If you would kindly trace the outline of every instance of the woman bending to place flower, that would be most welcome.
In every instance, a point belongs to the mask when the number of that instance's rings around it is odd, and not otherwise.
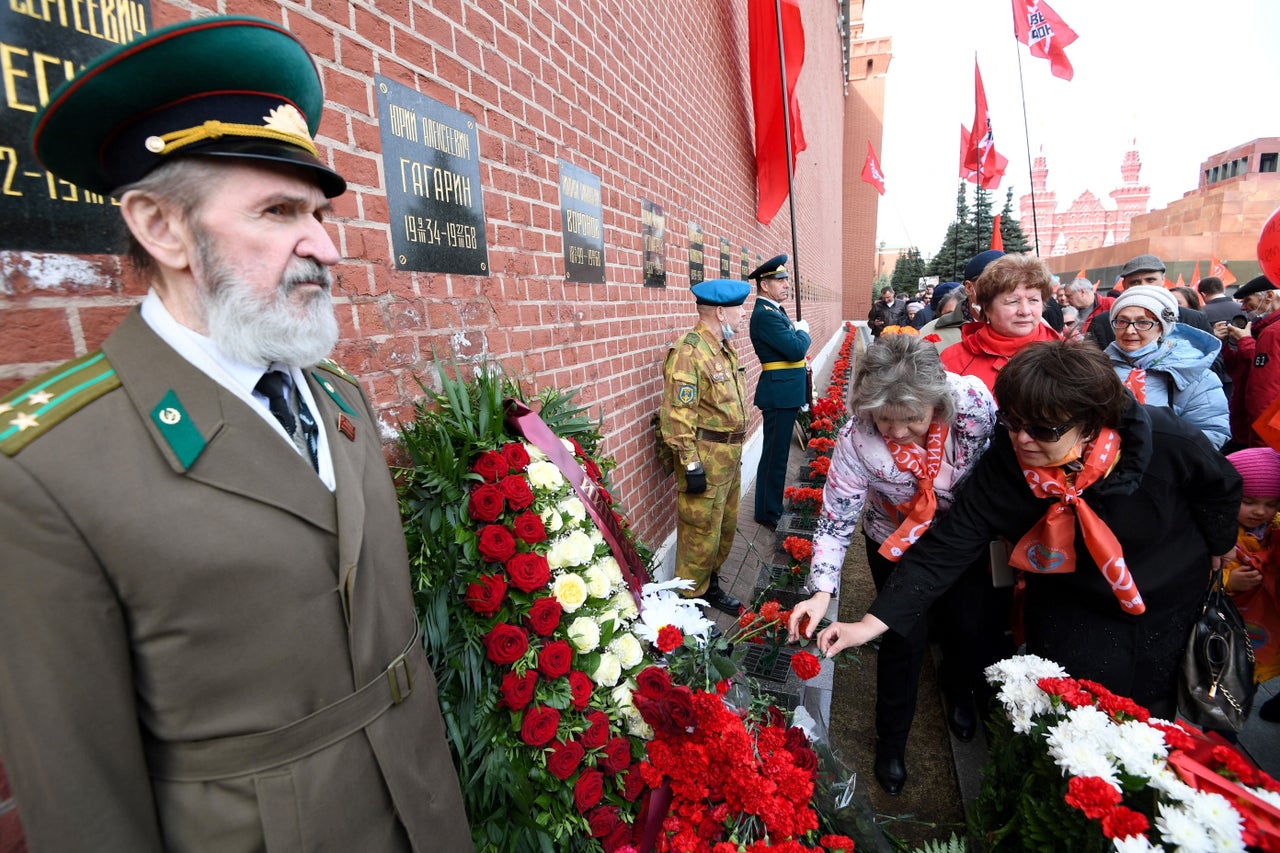
[[[863,356],[853,383],[852,417],[839,434],[823,495],[822,511],[815,534],[809,586],[814,595],[793,609],[789,628],[794,640],[804,619],[813,626],[822,618],[838,588],[846,550],[861,517],[872,577],[878,590],[894,572],[897,561],[937,516],[949,507],[956,490],[987,446],[994,427],[995,405],[981,381],[944,372],[935,349],[912,336],[884,334]],[[915,707],[919,675],[926,647],[926,631],[923,622],[908,633],[886,637],[878,653],[876,716],[877,737],[875,777],[890,794],[899,793],[905,781],[905,747]]]
[[[1010,559],[1025,580],[1025,623],[1027,651],[1058,662],[1076,677],[1093,680],[1146,706],[1155,716],[1174,719],[1179,662],[1212,568],[1234,547],[1241,477],[1197,430],[1166,408],[1140,405],[1124,390],[1106,355],[1093,347],[1056,342],[1029,345],[1005,366],[996,381],[1000,428],[949,512],[908,553],[860,622],[833,624],[818,637],[819,648],[829,656],[888,631],[910,632],[931,602],[956,579],[997,534],[1015,543]]]

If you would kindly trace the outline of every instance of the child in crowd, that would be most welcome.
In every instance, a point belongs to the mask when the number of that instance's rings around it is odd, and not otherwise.
[[[1280,595],[1276,586],[1280,569],[1280,476],[1280,453],[1265,447],[1255,447],[1232,453],[1226,457],[1242,476],[1244,482],[1243,495],[1238,517],[1239,527],[1235,555],[1225,565],[1226,586],[1246,623],[1255,651],[1255,682],[1262,683],[1280,674]],[[1268,722],[1280,722],[1280,693],[1260,706],[1257,715]]]

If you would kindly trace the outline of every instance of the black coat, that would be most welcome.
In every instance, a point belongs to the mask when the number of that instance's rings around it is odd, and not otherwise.
[[[1024,614],[1028,651],[1059,662],[1073,676],[1097,680],[1116,692],[1167,712],[1175,695],[1177,666],[1197,607],[1209,579],[1210,556],[1226,553],[1235,543],[1242,488],[1239,474],[1201,435],[1166,409],[1132,404],[1121,432],[1121,453],[1115,470],[1085,490],[1083,497],[1118,538],[1134,580],[1146,604],[1146,613],[1137,616],[1125,613],[1088,552],[1077,526],[1075,572],[1064,574],[1025,574]],[[1015,543],[1041,519],[1052,501],[1032,495],[1006,432],[1002,427],[950,509],[909,551],[868,611],[903,634],[999,535]]]

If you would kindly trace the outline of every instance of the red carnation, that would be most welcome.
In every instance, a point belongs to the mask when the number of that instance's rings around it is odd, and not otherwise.
[[[549,743],[555,736],[560,720],[560,713],[554,708],[543,706],[535,706],[528,709],[525,714],[521,726],[521,738],[529,746],[538,747]]]
[[[538,657],[538,670],[547,677],[552,679],[560,677],[568,673],[572,662],[573,650],[565,640],[556,640],[545,645],[541,650]]]
[[[530,462],[530,457],[526,449],[522,443],[516,442],[509,442],[502,447],[500,452],[512,471],[517,472],[523,472]]]
[[[607,835],[614,831],[621,823],[616,806],[600,806],[587,815],[592,837],[599,838]]]
[[[603,775],[599,770],[588,769],[581,773],[574,787],[574,803],[579,812],[585,814],[587,810],[598,804],[603,797],[604,779]]]
[[[511,557],[515,550],[515,541],[510,531],[504,526],[497,524],[488,524],[480,530],[478,545],[481,556],[486,560],[492,562],[504,562]]]
[[[598,758],[598,766],[606,773],[615,774],[627,768],[631,758],[631,740],[625,737],[617,736],[608,741],[605,745],[603,754]]]
[[[854,841],[846,836],[832,835],[822,835],[819,840],[820,845],[825,848],[831,853],[853,853],[855,846]]]
[[[1064,797],[1065,803],[1080,810],[1088,818],[1097,820],[1107,814],[1112,808],[1120,803],[1122,799],[1121,793],[1107,781],[1097,776],[1077,776],[1070,779],[1068,785],[1068,792]]]
[[[594,686],[589,677],[580,671],[576,670],[571,670],[568,675],[568,680],[572,697],[572,705],[574,709],[580,711],[586,708],[590,701]]]
[[[670,652],[682,645],[684,638],[680,630],[676,627],[672,625],[665,625],[660,628],[657,636],[656,645],[659,650],[665,654]]]
[[[502,623],[495,626],[483,639],[488,659],[497,664],[504,665],[513,663],[521,658],[528,649],[528,637],[526,632],[520,627],[506,623]]]
[[[535,544],[546,540],[547,536],[544,522],[537,512],[527,511],[514,518],[513,526],[516,537],[529,544]]]
[[[468,585],[466,593],[466,602],[471,609],[482,616],[491,616],[497,613],[500,608],[507,589],[506,581],[500,575],[494,574],[482,575],[478,582]]]
[[[568,742],[558,742],[553,746],[547,761],[547,770],[562,781],[566,780],[577,771],[585,754],[583,747],[575,741]]]
[[[529,670],[522,676],[517,674],[513,671],[509,671],[504,675],[501,685],[501,692],[504,704],[513,711],[517,711],[526,707],[533,698],[538,676],[536,670]]]
[[[491,450],[483,453],[472,463],[471,471],[480,475],[488,482],[494,482],[500,477],[506,476],[509,472],[510,466],[502,454]]]
[[[544,637],[552,635],[560,623],[562,612],[562,606],[552,595],[536,600],[530,608],[527,618],[530,628],[537,634]]]
[[[609,721],[607,716],[599,710],[594,710],[584,715],[589,727],[579,736],[579,741],[586,749],[598,749],[606,744],[609,734]]]
[[[500,483],[502,492],[511,508],[517,511],[526,509],[533,501],[533,493],[526,479],[522,476],[506,476]]]
[[[1122,839],[1144,834],[1149,829],[1149,820],[1142,814],[1123,806],[1117,806],[1102,817],[1101,826],[1103,834],[1108,838],[1115,839]]]
[[[511,580],[512,585],[523,592],[529,593],[547,586],[551,579],[550,569],[546,559],[543,555],[530,552],[524,552],[510,557],[506,563],[506,568]]]
[[[655,666],[649,666],[636,677],[637,690],[640,695],[651,699],[661,699],[671,688],[670,676],[665,669]]]
[[[473,490],[470,496],[468,504],[468,513],[473,520],[481,522],[491,522],[499,518],[505,509],[505,499],[501,489],[493,483],[485,483]]]
[[[801,680],[807,680],[817,676],[821,670],[821,663],[815,656],[802,650],[794,653],[790,663],[792,669]]]
[[[581,445],[575,437],[568,437],[568,440],[571,444],[575,453],[579,457],[585,457],[586,455]]]

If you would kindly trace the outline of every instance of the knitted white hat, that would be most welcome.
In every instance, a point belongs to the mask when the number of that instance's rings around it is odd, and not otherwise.
[[[1161,324],[1162,336],[1169,334],[1178,320],[1178,303],[1172,294],[1162,287],[1151,285],[1140,285],[1127,288],[1117,297],[1110,310],[1109,317],[1113,321],[1125,307],[1135,306],[1144,308]]]

